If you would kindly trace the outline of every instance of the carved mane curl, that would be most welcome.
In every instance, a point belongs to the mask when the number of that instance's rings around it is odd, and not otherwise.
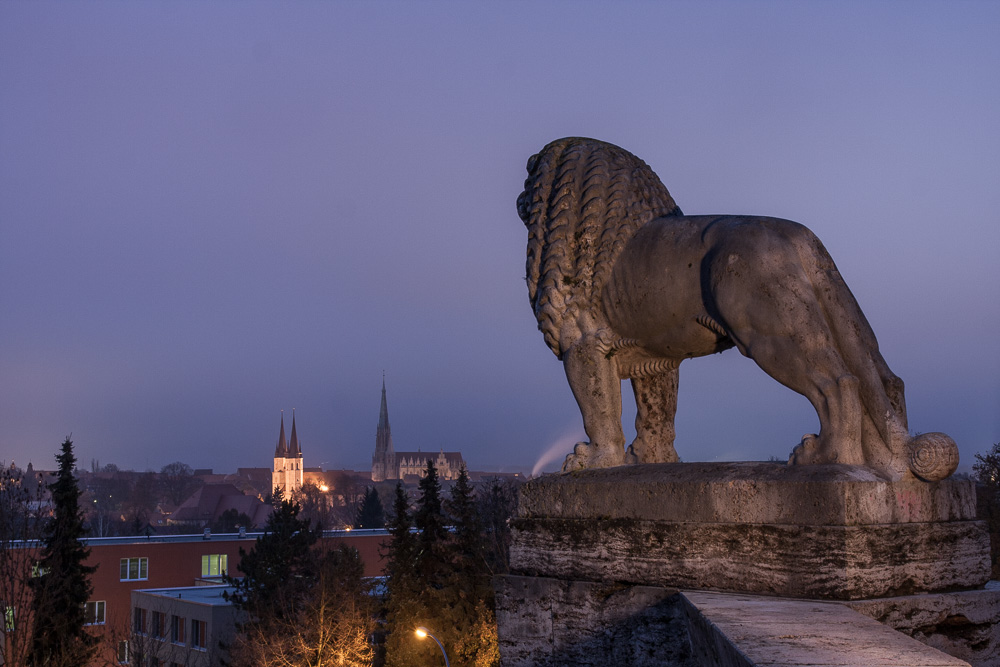
[[[564,351],[562,333],[565,326],[577,327],[576,320],[580,311],[594,310],[599,304],[602,289],[621,250],[634,233],[652,219],[682,213],[661,181],[645,162],[627,151],[611,144],[588,138],[568,137],[551,142],[528,160],[526,186],[517,201],[518,213],[528,230],[526,274],[530,301],[546,343],[560,359]]]

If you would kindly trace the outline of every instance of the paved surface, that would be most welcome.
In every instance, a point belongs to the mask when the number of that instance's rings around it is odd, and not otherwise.
[[[705,643],[722,649],[716,660],[719,665],[748,665],[797,667],[820,666],[909,667],[968,667],[968,663],[934,649],[838,603],[796,600],[735,594],[700,592],[683,592],[683,597],[702,615],[709,635]]]

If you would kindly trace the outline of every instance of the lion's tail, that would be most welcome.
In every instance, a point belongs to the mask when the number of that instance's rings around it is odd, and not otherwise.
[[[656,174],[639,158],[619,147],[593,139],[570,137],[551,142],[528,160],[525,187],[517,201],[518,213],[528,230],[526,273],[530,303],[548,345],[560,359],[564,351],[563,330],[568,325],[574,329],[577,310],[597,307],[601,290],[620,252],[635,231],[654,218],[682,213]]]

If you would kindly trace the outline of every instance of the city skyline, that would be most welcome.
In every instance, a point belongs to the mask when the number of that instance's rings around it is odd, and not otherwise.
[[[1000,137],[995,120],[1000,110],[1000,5],[993,3],[772,3],[636,3],[626,11],[594,4],[333,3],[327,4],[1,3],[0,16],[0,461],[50,470],[61,439],[72,432],[81,466],[94,459],[136,470],[158,469],[174,460],[217,470],[270,465],[281,409],[296,408],[306,465],[365,470],[374,450],[383,371],[397,450],[461,450],[471,469],[531,468],[551,449],[544,470],[554,470],[584,431],[561,366],[537,332],[523,280],[526,232],[515,211],[528,157],[560,136],[590,136],[626,147],[653,167],[684,212],[771,215],[803,222],[823,240],[871,323],[890,368],[905,381],[911,430],[948,432],[959,443],[963,470],[1000,438],[1000,268],[994,254],[1000,245]],[[783,458],[817,423],[813,408],[734,351],[682,364],[676,450],[685,461]],[[631,438],[631,392],[626,388],[626,437]]]

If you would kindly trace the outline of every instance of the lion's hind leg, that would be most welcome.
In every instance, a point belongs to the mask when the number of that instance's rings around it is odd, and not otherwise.
[[[729,335],[740,351],[774,379],[807,398],[816,410],[820,425],[818,436],[805,436],[790,460],[796,463],[838,463],[863,464],[862,435],[863,410],[858,379],[845,362],[838,348],[835,336],[807,277],[795,262],[760,263],[752,268],[742,253],[730,255],[729,262],[718,271],[715,283],[715,307]]]
[[[585,430],[590,441],[577,443],[572,454],[568,455],[563,466],[563,472],[583,468],[619,466],[625,464],[624,439],[621,423],[621,384],[615,363],[607,358],[600,343],[595,336],[584,336],[563,354],[564,369],[569,383],[582,414]]]
[[[674,420],[677,404],[679,369],[675,367],[669,371],[631,378],[631,382],[636,404],[636,437],[626,452],[626,462],[631,463],[650,463],[675,462],[679,459],[673,444],[675,436]]]

